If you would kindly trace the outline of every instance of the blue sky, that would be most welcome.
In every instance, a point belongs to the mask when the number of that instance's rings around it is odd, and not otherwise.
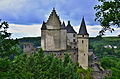
[[[21,37],[36,36],[40,36],[40,28],[43,21],[46,21],[53,7],[55,7],[57,12],[60,17],[61,21],[65,20],[63,21],[67,22],[69,19],[71,22],[71,23],[74,27],[77,32],[78,30],[77,28],[79,27],[81,20],[84,15],[85,19],[87,25],[88,27],[89,25],[88,30],[93,33],[90,33],[90,36],[96,36],[98,32],[101,28],[101,27],[98,22],[96,22],[94,21],[95,15],[95,10],[93,8],[95,4],[98,4],[97,0],[0,0],[0,18],[3,20],[8,21],[9,25],[10,23],[10,27],[9,31],[13,33],[12,37],[16,38],[17,37]],[[118,32],[116,31],[115,33],[111,34],[109,33],[111,32],[106,33],[107,35],[114,35]],[[92,32],[92,30],[97,32],[96,34]],[[37,32],[39,33],[36,33]]]

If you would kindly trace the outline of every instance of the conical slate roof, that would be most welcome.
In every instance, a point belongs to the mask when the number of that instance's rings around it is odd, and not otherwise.
[[[71,25],[69,20],[68,23],[68,24],[66,28],[68,34],[69,33],[76,33],[72,26]]]
[[[43,23],[41,29],[42,30],[46,30],[47,29],[46,24],[43,20]]]
[[[61,29],[65,29],[66,28],[65,25],[64,20],[61,26]]]
[[[79,33],[77,34],[84,35],[89,35],[87,31],[86,26],[84,19],[84,16],[82,19],[81,25],[79,31]]]

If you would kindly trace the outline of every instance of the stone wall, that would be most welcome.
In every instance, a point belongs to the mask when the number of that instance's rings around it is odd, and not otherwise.
[[[77,47],[77,34],[73,33],[67,33],[67,43],[68,49],[76,49]]]
[[[89,68],[88,67],[88,35],[87,37],[83,35],[78,35],[78,60],[79,66],[81,66],[85,69]]]
[[[35,51],[35,49],[32,43],[24,43],[23,46],[23,52],[24,52],[29,55],[33,52]]]
[[[67,50],[55,51],[44,51],[45,54],[53,54],[57,57],[62,59],[63,61],[65,54],[66,53],[70,55],[70,57],[74,63],[77,63],[78,61],[77,57],[78,59],[78,55],[77,51],[78,53],[77,49],[73,49],[71,50]]]
[[[50,29],[46,31],[46,35],[45,40],[46,45],[45,48],[46,46],[45,50],[48,51],[53,51],[60,50],[61,46],[60,42],[61,44],[60,40],[61,42],[60,37],[60,30],[55,29],[57,30],[50,30]]]
[[[61,50],[66,50],[67,46],[67,31],[65,29],[61,29],[61,33],[60,38],[61,42],[60,40],[61,44]]]

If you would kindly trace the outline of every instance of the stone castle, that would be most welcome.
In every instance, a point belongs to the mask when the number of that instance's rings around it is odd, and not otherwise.
[[[111,70],[105,70],[97,63],[99,63],[99,59],[97,57],[89,47],[89,35],[87,31],[86,26],[84,19],[83,17],[82,20],[79,30],[79,31],[78,35],[73,28],[73,27],[70,23],[70,21],[68,21],[67,27],[63,21],[62,25],[58,15],[57,14],[55,8],[54,8],[51,13],[47,21],[48,22],[43,22],[41,29],[41,47],[44,51],[45,54],[49,54],[52,53],[57,57],[63,59],[66,52],[67,53],[68,53],[73,61],[73,62],[77,63],[84,69],[88,69],[88,67],[92,68],[93,70],[91,74],[91,75],[93,78],[94,79],[103,79],[105,77],[110,77],[112,73]],[[29,55],[35,51],[38,51],[40,47],[38,47],[36,48],[33,43],[25,42],[23,42],[23,52],[27,53]]]
[[[79,63],[79,67],[80,66],[85,69],[89,68],[88,67],[88,57],[90,53],[89,48],[89,35],[87,31],[86,26],[84,19],[84,18],[83,16],[82,21],[79,29],[79,33],[77,34],[73,28],[73,27],[70,23],[70,22],[69,20],[67,25],[66,27],[64,22],[63,21],[62,25],[59,17],[56,12],[55,8],[53,8],[53,9],[47,21],[48,22],[43,22],[41,29],[41,47],[44,51],[46,53],[54,53],[56,56],[61,57],[63,56],[65,52],[68,52],[70,55],[72,60],[75,62]]]

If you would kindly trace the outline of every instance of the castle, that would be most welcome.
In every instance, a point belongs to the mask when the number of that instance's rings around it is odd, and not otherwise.
[[[84,18],[83,16],[81,24],[78,35],[73,28],[73,27],[70,23],[70,21],[68,21],[68,25],[66,27],[64,21],[61,25],[61,22],[58,15],[57,14],[55,8],[53,8],[53,9],[47,21],[48,22],[43,22],[41,29],[41,46],[45,53],[53,53],[57,56],[59,57],[63,56],[65,52],[66,52],[70,53],[71,57],[74,62],[78,62],[81,67],[85,69],[89,68],[88,67],[88,62],[89,48],[89,44],[88,46],[89,40],[89,35],[87,31],[86,26],[84,19]]]

